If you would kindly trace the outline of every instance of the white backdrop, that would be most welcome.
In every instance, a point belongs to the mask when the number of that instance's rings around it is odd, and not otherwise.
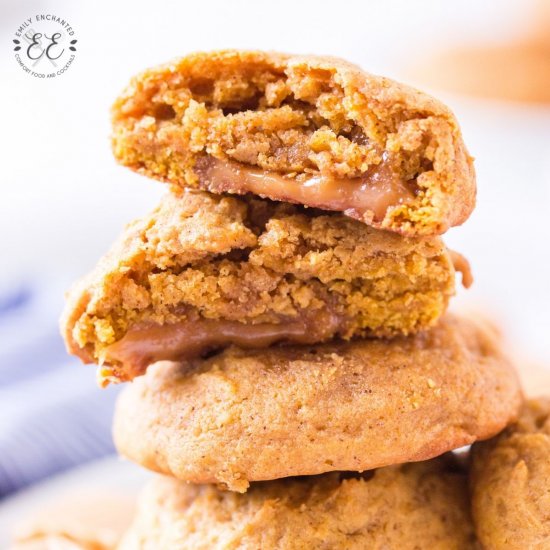
[[[77,276],[90,269],[126,222],[152,208],[163,187],[115,165],[109,150],[109,105],[134,72],[190,51],[226,47],[256,48],[343,56],[372,71],[399,78],[428,53],[451,43],[492,41],[521,34],[528,21],[528,2],[423,1],[252,1],[206,0],[202,2],[140,1],[34,1],[0,0],[0,106],[1,110],[0,155],[3,164],[0,173],[0,291],[31,279],[51,288],[47,315],[57,316],[62,304],[61,290]],[[476,280],[474,287],[459,297],[493,313],[528,356],[550,365],[550,109],[470,99],[442,94],[459,116],[469,149],[477,159],[479,201],[477,210],[465,226],[451,230],[445,240],[471,260]],[[58,14],[71,22],[79,38],[76,61],[66,74],[51,81],[38,81],[25,74],[13,59],[11,36],[24,18],[42,12]]]

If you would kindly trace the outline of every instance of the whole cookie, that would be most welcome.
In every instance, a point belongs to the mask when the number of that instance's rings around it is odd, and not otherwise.
[[[250,482],[339,470],[362,471],[382,466],[431,458],[450,450],[496,434],[516,417],[521,401],[521,393],[514,369],[499,349],[500,343],[491,332],[465,319],[446,316],[435,329],[410,337],[398,337],[392,340],[368,340],[320,345],[315,347],[286,347],[246,351],[232,348],[206,360],[177,364],[163,363],[151,366],[146,375],[137,379],[120,395],[114,421],[114,441],[121,454],[150,469],[195,483],[221,483],[234,490],[245,491]]]
[[[432,461],[385,468],[352,477],[338,473],[257,483],[244,495],[221,491],[210,485],[189,485],[167,477],[155,479],[145,490],[140,500],[136,519],[119,546],[119,550],[188,549],[276,549],[280,550],[317,549],[398,549],[466,550],[475,548],[475,538],[469,514],[466,476],[447,460],[437,459]]]
[[[550,549],[550,397],[529,401],[525,406],[518,421],[494,439],[474,446],[471,476],[473,516],[479,538],[487,550]]]
[[[169,193],[152,213],[130,224],[108,255],[101,260],[95,270],[69,293],[62,328],[69,350],[87,362],[101,363],[100,376],[103,381],[128,380],[144,372],[148,365],[159,360],[186,360],[233,344],[247,348],[263,348],[278,342],[311,344],[334,339],[371,335],[382,336],[413,333],[435,324],[445,310],[455,285],[454,261],[463,272],[463,283],[469,283],[468,265],[455,253],[449,253],[439,238],[414,239],[371,228],[346,216],[259,199],[215,196],[198,190]]]
[[[135,77],[113,107],[113,152],[119,162],[146,175],[178,185],[205,189],[212,192],[251,193],[272,199],[343,212],[373,226],[409,235],[435,235],[466,221],[474,206],[476,187],[472,160],[465,147],[457,121],[448,108],[430,96],[386,78],[372,75],[345,61],[331,57],[297,56],[275,53],[227,50],[192,54],[165,65],[148,70]]]

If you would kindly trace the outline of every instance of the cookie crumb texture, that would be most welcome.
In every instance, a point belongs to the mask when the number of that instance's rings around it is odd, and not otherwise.
[[[333,473],[321,476],[288,479],[254,484],[245,495],[221,491],[212,486],[195,486],[160,477],[152,481],[142,494],[136,519],[120,545],[121,550],[170,548],[175,549],[277,549],[281,550],[316,549],[399,549],[467,550],[476,548],[468,504],[466,477],[450,460],[435,460],[427,462],[386,468],[360,474]]]
[[[386,78],[374,76],[347,62],[334,58],[240,51],[218,51],[189,55],[166,65],[146,71],[134,78],[113,107],[113,151],[119,162],[148,176],[183,186],[198,187],[214,192],[253,193],[273,199],[344,212],[373,226],[409,235],[435,235],[466,220],[475,205],[475,178],[472,161],[464,145],[457,121],[448,108],[430,96]]]
[[[261,348],[277,342],[314,343],[355,336],[411,334],[434,324],[445,310],[450,296],[454,293],[455,273],[451,257],[439,238],[413,239],[374,229],[342,215],[249,197],[225,197],[200,191],[178,190],[166,195],[158,208],[146,217],[130,224],[116,245],[91,274],[71,291],[61,325],[70,351],[88,362],[100,362],[103,380],[128,380],[141,373],[154,361],[188,359],[234,344],[247,348]]]
[[[513,366],[500,350],[502,343],[491,331],[468,320],[446,315],[435,328],[417,335],[386,340],[375,339],[310,346],[291,346],[257,350],[229,349],[208,359],[182,363],[158,363],[128,385],[119,397],[113,424],[114,441],[120,454],[149,469],[195,483],[218,483],[236,491],[246,491],[249,482],[336,471],[363,471],[387,465],[426,460],[481,439],[490,438],[516,419],[523,398]]]
[[[472,510],[479,539],[488,550],[501,550],[545,549],[550,548],[550,398],[530,400],[525,406],[518,421],[492,440],[474,446],[472,472]]]

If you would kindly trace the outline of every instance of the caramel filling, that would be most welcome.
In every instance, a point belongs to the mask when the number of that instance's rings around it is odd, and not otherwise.
[[[414,180],[403,182],[386,156],[383,156],[382,162],[368,170],[363,176],[355,178],[340,178],[319,174],[295,178],[244,166],[233,161],[223,161],[209,157],[204,157],[197,162],[196,170],[202,183],[211,189],[220,192],[244,193],[248,192],[275,200],[298,203],[313,207],[335,211],[345,211],[352,215],[361,219],[372,217],[374,221],[382,222],[389,208],[411,203],[416,199],[416,185]]]
[[[325,311],[319,312],[315,319],[303,317],[279,323],[246,324],[235,321],[204,319],[187,319],[171,324],[144,323],[133,326],[120,340],[107,347],[101,359],[106,364],[121,364],[131,372],[131,377],[143,374],[149,364],[163,360],[177,361],[199,357],[210,351],[226,347],[232,344],[244,348],[264,348],[281,341],[302,344],[310,344],[329,339],[341,330],[344,324],[340,318]]]

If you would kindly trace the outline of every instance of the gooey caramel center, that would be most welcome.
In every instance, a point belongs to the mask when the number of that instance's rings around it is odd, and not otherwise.
[[[199,357],[210,351],[226,347],[232,344],[242,348],[264,348],[278,342],[286,342],[300,344],[310,344],[329,339],[343,329],[343,320],[327,311],[323,311],[314,316],[304,316],[278,323],[243,324],[237,321],[219,320],[200,318],[192,319],[188,318],[172,324],[142,323],[131,327],[122,338],[105,349],[101,358],[104,364],[121,364],[133,377],[144,373],[148,365],[161,360],[179,361]]]
[[[208,188],[220,192],[251,193],[275,200],[292,202],[327,210],[348,212],[353,216],[362,219],[370,217],[377,222],[382,222],[389,208],[411,203],[416,197],[414,181],[404,182],[397,173],[387,156],[383,156],[381,163],[372,167],[360,177],[352,178],[340,178],[328,175],[319,174],[296,178],[245,166],[236,162],[219,160],[212,157],[204,157],[197,162],[196,171],[202,184]]]

